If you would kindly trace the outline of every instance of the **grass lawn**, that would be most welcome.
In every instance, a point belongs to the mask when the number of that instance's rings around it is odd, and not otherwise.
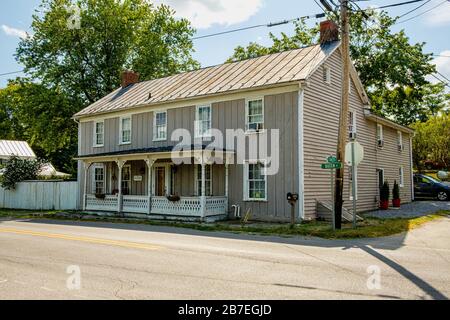
[[[351,223],[343,223],[341,230],[332,231],[330,223],[317,221],[307,222],[293,226],[286,224],[273,224],[252,222],[244,225],[237,221],[230,221],[211,223],[196,223],[167,221],[147,220],[141,219],[96,217],[90,216],[83,217],[83,215],[77,212],[68,212],[63,216],[56,211],[40,211],[10,210],[0,209],[0,217],[23,218],[38,218],[91,221],[97,221],[119,223],[130,223],[178,227],[206,231],[221,231],[239,233],[287,236],[312,236],[331,239],[370,238],[387,236],[409,231],[433,220],[450,216],[450,211],[444,210],[426,216],[414,218],[383,219],[377,218],[367,218],[363,221],[358,223],[358,227],[354,230]]]

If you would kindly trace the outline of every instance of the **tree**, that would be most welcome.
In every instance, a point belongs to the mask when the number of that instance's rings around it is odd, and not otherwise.
[[[0,183],[1,187],[5,188],[6,190],[10,190],[15,188],[15,184],[22,181],[27,180],[33,180],[37,179],[38,174],[45,162],[40,159],[35,160],[33,159],[21,159],[16,156],[12,156],[11,158],[7,160],[2,172]]]
[[[351,13],[350,20],[351,39],[350,50],[351,58],[359,74],[371,101],[373,111],[381,115],[387,116],[400,123],[407,125],[418,120],[425,121],[448,104],[450,98],[445,93],[443,84],[432,84],[426,78],[437,70],[432,61],[432,55],[423,53],[424,43],[410,44],[408,38],[403,30],[395,34],[391,29],[398,19],[390,17],[385,11],[366,11],[365,15],[360,11]],[[237,47],[229,61],[235,61],[267,54],[309,45],[318,41],[318,27],[308,28],[303,20],[295,22],[295,32],[293,36],[289,36],[284,33],[278,38],[271,33],[272,46],[266,47],[251,42],[247,47]]]
[[[411,126],[416,130],[413,140],[413,160],[415,167],[420,170],[423,169],[423,161],[428,160],[437,163],[443,164],[446,168],[450,168],[450,116],[447,112],[440,115],[434,116],[425,122],[417,122]]]
[[[53,88],[48,88],[40,84],[32,82],[26,79],[16,79],[15,81],[11,81],[6,88],[0,90],[0,110],[3,109],[7,110],[10,120],[6,122],[10,127],[8,136],[7,131],[2,131],[0,138],[4,139],[7,138],[19,140],[26,140],[38,156],[49,160],[54,166],[72,174],[76,171],[76,163],[72,159],[77,150],[77,127],[75,122],[70,118],[76,111],[75,104],[67,98],[64,94]]]
[[[33,35],[26,38],[20,42],[16,52],[17,60],[25,66],[25,71],[35,80],[41,81],[43,85],[56,88],[76,102],[79,109],[99,99],[117,87],[120,82],[120,75],[124,68],[131,68],[140,73],[143,80],[150,79],[197,68],[199,64],[190,56],[193,49],[191,37],[195,31],[185,19],[177,20],[173,17],[174,11],[163,5],[156,7],[145,0],[43,0],[39,10],[42,14],[34,13],[32,24]],[[78,21],[76,14],[79,9],[80,18]]]

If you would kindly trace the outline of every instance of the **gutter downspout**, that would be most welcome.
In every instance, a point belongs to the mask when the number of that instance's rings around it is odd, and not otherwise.
[[[413,201],[415,200],[414,195],[414,181],[413,164],[413,159],[412,150],[413,146],[412,142],[413,138],[410,134],[409,138],[410,136],[409,152],[410,150],[410,159],[411,181],[410,183],[411,187],[411,201]]]
[[[298,191],[299,195],[298,204],[298,217],[300,224],[305,217],[304,207],[305,209],[304,196],[304,84],[300,81],[298,92],[298,112],[297,116],[298,128]]]

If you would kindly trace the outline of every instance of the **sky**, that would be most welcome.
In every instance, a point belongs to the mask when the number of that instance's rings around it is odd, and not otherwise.
[[[155,4],[164,3],[176,10],[176,16],[188,18],[197,30],[197,36],[260,24],[265,24],[323,12],[321,8],[312,0],[155,0]],[[450,79],[450,1],[447,1],[436,8],[418,17],[395,26],[394,31],[404,29],[413,43],[426,42],[425,51],[444,57],[436,57],[434,61],[440,73]],[[22,70],[23,67],[16,62],[14,54],[20,38],[32,33],[30,26],[33,14],[42,0],[2,0],[0,14],[0,74]],[[195,51],[193,55],[203,67],[222,63],[231,56],[235,47],[239,45],[245,45],[253,41],[267,46],[271,43],[268,36],[269,31],[279,35],[283,31],[288,34],[293,34],[293,24],[289,24],[270,28],[263,27],[230,34],[194,40]],[[375,7],[401,2],[406,0],[371,0],[358,2],[363,9],[369,6]],[[422,3],[416,3],[387,9],[392,16],[400,15],[416,7]],[[409,18],[426,11],[440,4],[444,0],[431,0],[422,7],[403,18]],[[6,86],[8,79],[23,75],[19,73],[10,75],[0,76],[0,88]],[[309,24],[313,24],[318,20],[310,19]]]

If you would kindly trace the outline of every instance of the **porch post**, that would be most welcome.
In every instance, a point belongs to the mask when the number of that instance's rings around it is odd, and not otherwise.
[[[87,177],[89,169],[92,163],[90,162],[83,162],[84,166],[84,177],[83,194],[83,211],[87,210],[86,209],[86,205],[87,189]]]
[[[152,172],[153,164],[155,163],[156,159],[152,159],[146,158],[145,161],[147,165],[148,171],[148,182],[147,180],[148,187],[147,185],[148,193],[148,214],[151,214],[151,210],[152,192],[153,192],[152,187]]]
[[[229,189],[228,191],[229,183],[229,165],[226,161],[225,166],[225,195],[228,199],[228,197]]]
[[[118,167],[118,191],[117,208],[117,212],[120,214],[122,211],[122,168],[126,161],[122,160],[116,160],[116,163]]]
[[[205,162],[202,154],[201,163],[201,195],[200,199],[201,203],[201,213],[202,217],[205,217],[206,211],[206,198],[205,193],[206,195],[205,188]]]

